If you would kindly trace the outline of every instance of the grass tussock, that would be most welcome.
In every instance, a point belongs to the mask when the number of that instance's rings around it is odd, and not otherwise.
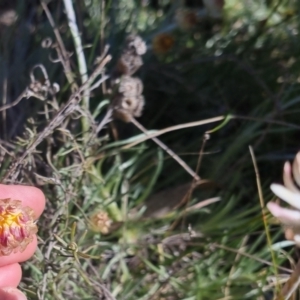
[[[1,98],[0,117],[0,177],[2,183],[29,184],[41,188],[47,197],[46,210],[38,222],[39,234],[39,247],[34,257],[23,265],[24,274],[21,287],[30,299],[177,299],[196,300],[287,299],[292,289],[294,300],[297,296],[296,280],[291,274],[294,267],[298,273],[297,256],[293,242],[285,241],[281,229],[264,206],[274,197],[269,187],[272,182],[279,182],[284,161],[293,159],[299,148],[299,70],[299,5],[297,1],[239,1],[235,0],[215,1],[97,1],[31,1],[25,5],[22,1],[3,2],[0,6],[0,89]]]

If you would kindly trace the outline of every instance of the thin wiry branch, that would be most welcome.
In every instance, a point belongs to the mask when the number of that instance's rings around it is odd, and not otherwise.
[[[91,75],[87,81],[75,92],[71,95],[68,101],[64,107],[62,107],[50,122],[44,129],[43,131],[39,133],[32,143],[28,147],[21,156],[17,159],[11,164],[11,168],[6,172],[1,181],[2,182],[6,182],[10,177],[10,183],[14,182],[17,178],[19,173],[17,170],[21,164],[25,164],[25,158],[32,153],[39,144],[48,136],[52,133],[54,129],[60,125],[75,109],[80,102],[81,101],[83,92],[90,87],[98,75],[102,73],[103,69],[107,63],[111,60],[111,56],[107,54],[101,61],[95,70]],[[103,54],[106,54],[108,48],[106,48],[106,52]]]
[[[107,113],[106,114],[102,120],[97,127],[96,132],[97,134],[102,130],[104,126],[112,120],[112,109],[108,109]]]
[[[46,14],[50,24],[53,29],[58,45],[57,50],[59,57],[65,71],[65,73],[69,83],[72,85],[73,90],[75,89],[77,85],[76,85],[70,63],[69,56],[68,52],[66,50],[62,39],[58,29],[57,28],[50,12],[48,8],[46,3],[42,0],[41,4]]]

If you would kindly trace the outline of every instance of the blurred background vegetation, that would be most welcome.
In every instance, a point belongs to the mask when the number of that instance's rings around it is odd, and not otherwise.
[[[288,278],[297,258],[291,243],[283,241],[280,227],[268,218],[269,241],[264,227],[254,168],[249,149],[250,144],[256,156],[265,204],[273,197],[269,189],[270,182],[279,182],[284,161],[291,160],[299,149],[300,71],[299,56],[300,3],[295,0],[204,0],[87,0],[19,1],[2,0],[0,4],[0,164],[2,182],[36,185],[47,195],[46,211],[39,221],[39,248],[34,258],[23,265],[24,275],[21,287],[30,299],[215,299],[273,299],[275,292]],[[150,139],[139,141],[145,134],[135,124],[109,118],[111,95],[110,79],[89,92],[88,101],[83,101],[50,128],[51,122],[84,81],[80,67],[80,61],[68,20],[71,6],[74,10],[88,76],[92,74],[103,57],[99,59],[108,44],[111,57],[100,76],[111,76],[129,34],[138,34],[147,44],[147,52],[143,57],[143,64],[136,74],[143,81],[145,104],[142,115],[138,120],[151,134],[172,126],[220,117],[220,121],[176,130],[158,136],[159,140],[185,161],[189,167],[197,172],[202,181],[193,189],[194,179],[167,153]],[[8,173],[18,157],[23,157],[12,174]],[[59,57],[64,46],[66,56]],[[106,125],[95,131],[102,121]]]

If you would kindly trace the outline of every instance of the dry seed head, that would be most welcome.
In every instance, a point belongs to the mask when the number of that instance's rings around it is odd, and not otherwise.
[[[122,94],[126,97],[129,97],[141,95],[143,90],[143,85],[142,81],[138,78],[134,78],[129,76],[122,76],[119,83],[118,92]]]
[[[101,211],[97,211],[97,212],[90,216],[90,226],[93,231],[102,233],[103,234],[108,234],[110,230],[112,224],[112,220],[109,217],[107,213],[108,212]]]
[[[142,112],[145,102],[144,97],[141,95],[136,96],[132,97],[126,97],[122,95],[117,95],[113,100],[112,104],[114,112],[114,117],[121,120],[125,122],[130,122],[132,117],[137,117],[141,116]]]
[[[147,47],[145,43],[141,37],[137,35],[129,35],[126,39],[125,53],[127,49],[129,51],[133,54],[140,56],[145,54],[147,50]]]
[[[17,20],[18,18],[17,12],[16,11],[12,9],[7,9],[9,10],[4,10],[0,11],[0,25],[9,26],[13,25]]]
[[[118,60],[115,68],[113,73],[113,77],[118,77],[122,75],[131,75],[133,74],[142,66],[143,62],[141,58],[141,55],[145,54],[145,53],[147,49],[145,42],[143,41],[141,37],[133,35],[129,35],[126,39],[125,45],[123,49],[121,57]]]
[[[116,71],[119,76],[123,74],[126,75],[131,75],[135,73],[143,64],[143,62],[140,56],[131,55],[130,53],[123,53],[119,59],[116,66]]]
[[[137,102],[136,101],[136,106],[133,112],[133,116],[138,117],[139,117],[143,114],[142,113],[145,103],[145,99],[143,95],[138,95],[140,96],[136,96],[135,98]]]
[[[0,202],[0,256],[5,256],[18,252],[23,252],[27,246],[33,239],[34,234],[37,232],[37,227],[34,221],[34,211],[29,207],[23,207],[21,201],[17,200],[5,199],[1,199]]]

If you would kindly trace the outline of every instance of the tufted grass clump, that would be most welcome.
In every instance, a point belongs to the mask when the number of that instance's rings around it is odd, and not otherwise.
[[[60,2],[4,2],[0,6],[0,104],[0,177],[2,183],[35,185],[44,191],[47,199],[46,210],[38,222],[39,246],[35,256],[23,265],[23,279],[20,287],[30,299],[196,299],[272,299],[281,293],[298,259],[293,242],[285,240],[278,222],[267,211],[265,204],[274,197],[269,187],[272,182],[279,181],[283,162],[292,159],[299,148],[299,80],[298,3],[294,1],[236,1],[204,1],[75,1],[65,0]],[[252,158],[248,146],[253,148]]]

